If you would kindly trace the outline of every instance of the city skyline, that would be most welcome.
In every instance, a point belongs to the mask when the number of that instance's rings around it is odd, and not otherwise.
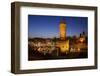
[[[66,30],[67,28],[66,33],[67,31],[67,36],[76,36],[74,35],[78,36],[76,35],[80,36],[78,35],[83,32],[83,31],[87,33],[88,29],[87,27],[88,25],[88,18],[86,17],[77,17],[63,16],[49,16],[35,15],[28,15],[28,37],[31,38],[37,37],[44,38],[48,38],[59,37],[59,26],[62,19],[64,19],[65,20],[67,25],[66,26]]]

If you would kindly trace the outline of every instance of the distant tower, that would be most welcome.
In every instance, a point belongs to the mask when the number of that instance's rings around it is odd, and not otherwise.
[[[59,26],[60,32],[60,38],[61,40],[65,40],[66,38],[66,23],[64,19],[60,22],[60,28]]]

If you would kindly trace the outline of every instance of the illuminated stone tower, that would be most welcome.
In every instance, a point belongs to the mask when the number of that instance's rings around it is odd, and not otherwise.
[[[60,28],[59,26],[60,32],[60,38],[61,40],[65,40],[66,38],[66,24],[65,20],[62,20],[60,23]]]

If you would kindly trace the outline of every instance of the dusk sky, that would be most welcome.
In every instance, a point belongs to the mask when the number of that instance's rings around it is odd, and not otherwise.
[[[49,16],[35,15],[28,15],[28,37],[30,38],[39,37],[46,38],[50,38],[59,37],[59,26],[62,19],[64,19],[65,20],[67,25],[66,30],[67,28],[66,32],[67,36],[75,36],[73,35],[79,36],[83,31],[87,33],[88,29],[87,26],[88,28],[88,18],[86,17],[77,17],[63,16]]]

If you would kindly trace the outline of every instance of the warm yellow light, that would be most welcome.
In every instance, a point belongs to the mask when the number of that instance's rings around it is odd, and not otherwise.
[[[68,52],[69,50],[69,41],[65,41],[64,43],[63,41],[60,45],[61,52]]]
[[[77,52],[80,52],[80,48],[76,49],[79,51]]]
[[[61,23],[60,26],[60,36],[61,40],[65,40],[66,36],[66,24]]]
[[[83,42],[84,40],[84,38],[80,38],[80,42]]]

